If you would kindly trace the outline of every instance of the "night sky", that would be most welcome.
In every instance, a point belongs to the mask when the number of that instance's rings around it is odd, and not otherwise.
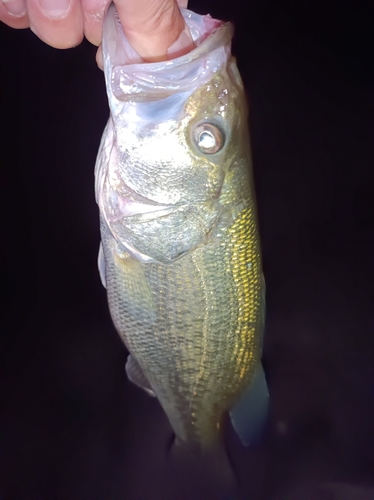
[[[264,364],[271,397],[270,417],[263,437],[257,446],[244,450],[229,425],[224,436],[228,454],[240,483],[240,500],[374,500],[374,8],[371,1],[287,0],[193,1],[190,9],[235,22],[236,32],[233,49],[244,81],[250,105],[250,126],[267,292],[267,321],[264,350]],[[100,236],[93,175],[96,153],[108,115],[103,73],[95,66],[95,48],[86,41],[73,50],[59,51],[43,44],[28,30],[17,31],[0,25],[0,272],[0,499],[155,500],[222,500],[212,481],[186,470],[185,478],[173,474],[164,463],[173,432],[158,403],[127,381],[124,370],[127,353],[112,324],[96,264]]]

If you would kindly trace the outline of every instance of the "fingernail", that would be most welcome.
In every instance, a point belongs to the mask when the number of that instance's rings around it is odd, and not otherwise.
[[[42,10],[46,16],[53,18],[61,18],[66,16],[69,10],[71,5],[70,0],[39,0],[39,4]]]
[[[3,0],[3,4],[8,13],[9,14],[14,17],[21,17],[25,15],[27,10],[26,4],[25,0]]]
[[[185,28],[177,39],[169,48],[167,52],[168,59],[172,59],[184,55],[192,50],[195,46],[193,41],[189,30],[186,25]]]

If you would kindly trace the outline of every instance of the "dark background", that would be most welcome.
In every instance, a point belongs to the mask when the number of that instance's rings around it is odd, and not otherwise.
[[[236,29],[234,49],[249,97],[251,136],[267,286],[267,322],[264,359],[271,397],[271,413],[263,441],[253,449],[242,449],[229,427],[225,438],[229,455],[241,483],[241,498],[255,500],[327,500],[374,499],[374,451],[374,9],[369,1],[265,0],[232,1],[193,0],[190,9],[235,21]],[[0,497],[4,499],[62,499],[197,500],[198,492],[187,494],[162,468],[171,429],[157,402],[127,382],[123,369],[127,354],[112,325],[96,265],[99,237],[98,212],[94,198],[93,170],[100,137],[108,115],[103,76],[94,63],[95,48],[86,41],[74,50],[58,51],[43,44],[29,30],[17,31],[0,25],[0,253]],[[205,492],[202,499],[211,500],[215,497]]]

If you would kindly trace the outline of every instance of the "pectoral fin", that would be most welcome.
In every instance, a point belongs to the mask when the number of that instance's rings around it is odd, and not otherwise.
[[[106,284],[105,265],[105,260],[102,245],[101,241],[100,243],[98,257],[98,267],[101,281],[102,285],[106,288]]]
[[[130,381],[147,392],[151,396],[155,397],[155,394],[148,380],[138,362],[130,353],[126,363],[126,372],[128,377]]]
[[[256,369],[251,383],[246,389],[238,401],[229,413],[233,427],[240,439],[243,445],[247,446],[256,442],[260,436],[264,427],[268,413],[269,395],[267,385],[263,368],[261,362]]]
[[[146,277],[141,263],[127,254],[120,255],[116,252],[113,252],[114,258],[115,272],[121,288],[121,300],[123,305],[127,311],[134,319],[143,323],[143,325],[150,326],[155,322],[157,315],[151,289]]]

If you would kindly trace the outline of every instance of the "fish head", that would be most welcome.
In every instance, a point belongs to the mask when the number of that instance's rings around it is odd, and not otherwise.
[[[110,177],[114,181],[117,194],[127,197],[131,193],[141,201],[169,206],[211,201],[219,197],[223,182],[239,143],[238,136],[246,119],[246,112],[241,81],[230,48],[233,29],[231,23],[224,23],[181,9],[196,45],[195,49],[183,56],[171,60],[154,63],[144,63],[128,42],[124,34],[115,9],[111,5],[104,24],[103,45],[104,68],[113,128],[112,160],[109,165]]]

